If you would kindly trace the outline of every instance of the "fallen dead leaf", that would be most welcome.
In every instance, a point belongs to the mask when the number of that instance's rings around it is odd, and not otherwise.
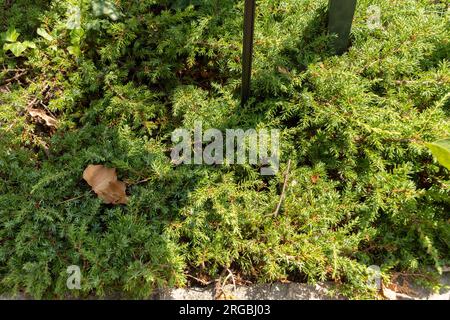
[[[107,204],[127,204],[128,200],[126,193],[126,185],[123,181],[118,181],[116,172],[116,168],[108,168],[102,165],[89,165],[85,170],[83,174],[83,178],[92,188],[95,193]]]
[[[317,183],[319,179],[319,175],[314,175],[311,177],[311,181],[314,185],[315,184]]]
[[[278,66],[278,68],[277,68],[279,73],[286,75],[289,75],[290,73],[288,69],[284,67]]]
[[[55,118],[48,115],[42,110],[41,109],[29,108],[28,111],[31,116],[31,117],[36,118],[42,119],[48,127],[52,127],[56,128],[58,124],[58,122]]]

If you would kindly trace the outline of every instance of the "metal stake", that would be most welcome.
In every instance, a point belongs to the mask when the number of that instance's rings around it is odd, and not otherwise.
[[[336,54],[342,54],[347,50],[349,42],[349,38],[356,5],[357,0],[329,0],[329,7],[328,5],[329,12],[328,27],[329,33],[337,35],[337,38],[335,39],[333,44]]]
[[[242,82],[241,103],[244,107],[250,96],[251,73],[252,69],[253,47],[254,31],[255,17],[255,13],[256,7],[255,0],[245,0],[244,23],[243,51],[242,58]]]

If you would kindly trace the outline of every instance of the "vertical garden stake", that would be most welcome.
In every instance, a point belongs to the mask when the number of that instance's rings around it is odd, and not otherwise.
[[[252,69],[253,43],[254,34],[255,14],[255,9],[256,7],[255,0],[245,0],[244,21],[243,53],[242,56],[242,85],[241,102],[243,107],[246,104],[250,96],[251,71]]]
[[[335,38],[333,43],[334,49],[336,54],[342,54],[347,50],[349,42],[349,38],[357,0],[329,0],[329,4],[328,8],[329,12],[328,21],[328,30],[330,34],[337,35],[337,38]]]

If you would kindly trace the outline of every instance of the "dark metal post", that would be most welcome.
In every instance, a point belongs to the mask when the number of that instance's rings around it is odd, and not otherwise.
[[[342,54],[347,50],[349,42],[349,38],[357,0],[329,0],[329,10],[328,29],[330,34],[338,35],[335,39],[333,44],[336,54]]]
[[[252,69],[253,47],[254,30],[255,18],[255,11],[256,7],[255,0],[245,0],[244,23],[243,51],[242,58],[242,87],[241,102],[243,107],[246,104],[250,96],[251,73]]]

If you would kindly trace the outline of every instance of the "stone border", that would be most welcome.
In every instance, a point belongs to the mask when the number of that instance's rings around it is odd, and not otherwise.
[[[315,285],[311,285],[302,283],[274,283],[272,284],[259,284],[247,286],[236,285],[236,287],[231,284],[224,286],[221,293],[220,298],[232,300],[347,300],[341,296],[336,297],[331,295],[330,290],[332,283],[320,283]],[[383,289],[383,295],[390,300],[450,300],[450,273],[446,272],[441,278],[441,283],[445,286],[440,292],[434,293],[427,289],[417,286],[412,285],[409,295],[403,293],[395,292],[386,288]],[[216,288],[212,285],[204,288],[195,287],[160,290],[148,299],[152,300],[214,300],[216,296]],[[0,294],[0,300],[31,300],[31,298],[23,294],[13,297]],[[109,296],[105,299],[121,299],[120,294]],[[96,297],[88,298],[94,300],[99,299]]]

